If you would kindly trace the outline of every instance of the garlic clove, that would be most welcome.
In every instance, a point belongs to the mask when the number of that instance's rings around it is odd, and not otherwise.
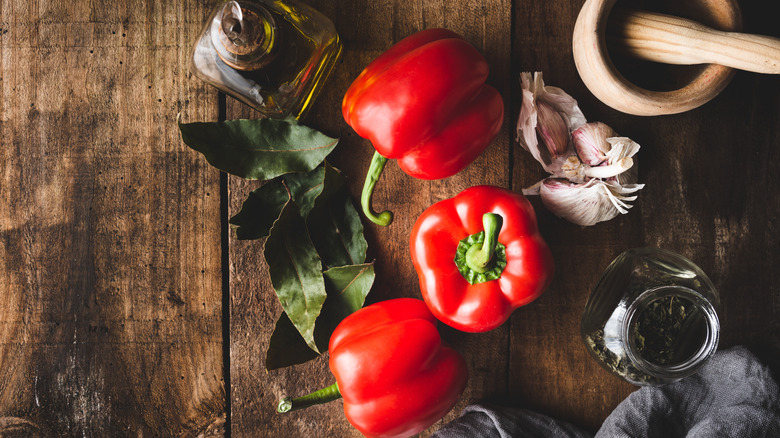
[[[530,73],[521,73],[522,100],[517,125],[517,140],[522,147],[531,153],[534,159],[547,168],[541,156],[541,152],[538,146],[538,137],[536,133],[537,117],[536,105],[534,92],[531,88],[533,84],[533,78]]]
[[[606,139],[617,136],[617,134],[612,128],[605,124],[600,122],[590,122],[581,126],[572,132],[572,138],[576,152],[582,161],[591,166],[596,166],[606,160],[612,146]]]
[[[543,81],[541,72],[536,72],[534,76],[538,91],[536,93],[538,100],[543,100],[549,104],[562,115],[570,132],[575,130],[586,123],[587,121],[576,100],[562,89],[558,87],[550,86],[546,86]]]
[[[545,146],[552,160],[564,154],[568,148],[569,140],[569,130],[564,120],[558,112],[549,104],[543,101],[537,101],[536,107],[537,109],[537,120],[536,131]]]
[[[632,206],[628,203],[635,200],[637,196],[626,196],[639,190],[645,185],[637,184],[622,186],[615,181],[609,182],[598,179],[593,179],[584,184],[577,184],[564,179],[554,178],[548,178],[542,183],[539,191],[543,204],[554,214],[573,223],[583,226],[590,226],[613,218],[619,214],[625,214]]]
[[[524,72],[520,74],[522,98],[520,112],[517,123],[517,140],[522,147],[531,153],[535,160],[541,164],[548,173],[555,174],[569,155],[574,153],[571,143],[568,139],[572,130],[585,124],[586,120],[575,99],[559,88],[545,86],[541,72]],[[547,144],[539,145],[539,135],[537,135],[537,126],[542,124],[542,129],[548,129],[547,124],[540,120],[538,107],[540,102],[550,107],[565,124],[567,141],[564,146],[559,134],[552,134],[555,153],[551,153]],[[551,116],[547,118],[554,120]],[[560,132],[557,127],[556,131]]]

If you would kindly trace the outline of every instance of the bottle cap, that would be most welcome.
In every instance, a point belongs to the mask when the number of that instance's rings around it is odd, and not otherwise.
[[[232,0],[227,2],[217,14],[212,22],[210,31],[213,44],[220,58],[232,68],[248,71],[256,70],[268,64],[275,57],[276,47],[276,24],[270,13],[264,8],[249,2],[239,2]]]

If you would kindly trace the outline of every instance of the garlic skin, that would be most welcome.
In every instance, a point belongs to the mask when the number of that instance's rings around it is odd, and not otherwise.
[[[591,167],[583,163],[575,156],[570,156],[561,168],[561,172],[555,175],[564,177],[572,182],[580,183],[584,183],[593,178],[608,179],[618,177],[633,167],[634,163],[632,157],[623,157],[613,163],[606,161],[600,166]]]
[[[606,154],[608,164],[612,164],[624,158],[632,157],[639,151],[640,147],[636,142],[627,137],[611,137],[606,139],[610,146],[610,150]]]
[[[627,137],[621,137],[609,126],[600,122],[588,123],[574,99],[559,88],[545,86],[540,71],[533,74],[524,71],[521,75],[522,94],[523,98],[517,125],[517,140],[524,149],[528,150],[551,176],[523,190],[523,195],[540,195],[543,203],[552,213],[578,225],[588,226],[614,218],[619,214],[626,214],[631,207],[629,203],[637,199],[636,192],[643,188],[644,184],[637,184],[637,172],[633,157],[640,149],[640,145]]]
[[[608,162],[610,162],[623,159],[627,157],[632,157],[637,153],[640,148],[640,146],[627,137],[613,137],[607,139],[612,148],[608,156]],[[617,175],[616,179],[619,184],[630,184],[638,182],[638,174],[637,167],[635,166]]]
[[[575,224],[583,226],[590,226],[613,218],[619,214],[626,214],[631,207],[628,202],[636,200],[637,196],[627,196],[643,188],[644,184],[632,184],[623,186],[615,181],[605,181],[594,178],[584,184],[574,183],[564,179],[556,178],[548,178],[540,184],[539,191],[542,201],[546,208],[554,214]]]

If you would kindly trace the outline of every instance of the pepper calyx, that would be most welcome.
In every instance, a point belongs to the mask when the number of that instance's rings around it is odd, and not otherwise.
[[[456,250],[454,261],[464,279],[470,284],[477,284],[498,279],[507,265],[506,248],[502,243],[498,242],[497,238],[503,223],[503,217],[493,213],[486,213],[483,217],[484,230],[468,236],[461,240]]]

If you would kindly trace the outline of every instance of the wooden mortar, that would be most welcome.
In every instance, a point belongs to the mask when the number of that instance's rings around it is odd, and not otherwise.
[[[594,95],[604,103],[622,112],[645,116],[680,113],[697,107],[709,101],[722,91],[732,78],[735,68],[765,73],[780,73],[780,39],[736,33],[741,27],[741,15],[736,0],[699,0],[701,13],[714,28],[707,27],[696,22],[667,15],[629,10],[610,12],[617,0],[587,0],[580,11],[573,33],[573,52],[576,65],[582,80]],[[610,19],[610,47],[613,51],[652,61],[670,64],[708,64],[686,84],[674,91],[653,91],[642,88],[629,81],[616,69],[607,51],[607,20]]]

